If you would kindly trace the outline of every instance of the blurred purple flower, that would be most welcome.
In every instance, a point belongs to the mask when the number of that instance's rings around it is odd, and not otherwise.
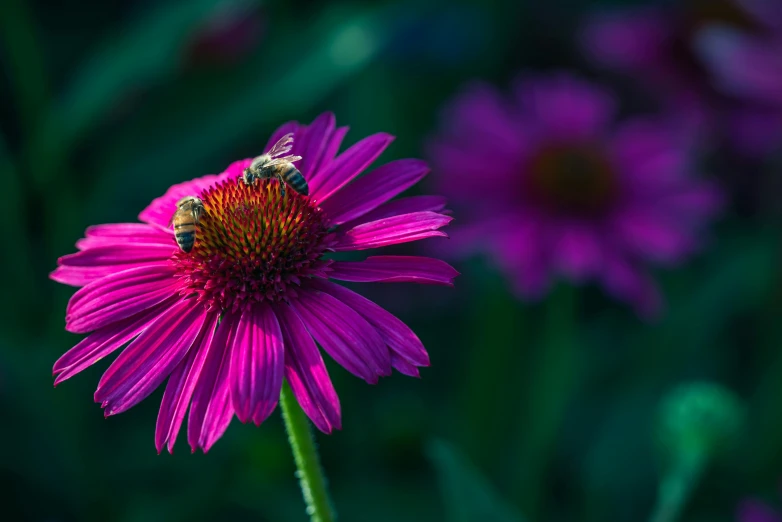
[[[718,35],[713,34],[713,27],[729,28],[744,35],[761,35],[768,29],[763,16],[772,16],[771,0],[690,0],[675,8],[646,7],[597,13],[587,19],[582,32],[581,41],[587,55],[601,65],[633,76],[662,96],[662,101],[679,113],[689,115],[689,125],[685,128],[694,136],[704,136],[708,139],[725,139],[738,150],[753,155],[766,154],[782,136],[782,106],[770,112],[759,97],[748,97],[744,102],[728,96],[716,87],[712,71],[717,72],[724,84],[741,85],[746,91],[747,83],[757,90],[774,88],[767,82],[776,74],[759,72],[759,65],[775,57],[778,65],[780,53],[770,49],[762,52],[758,45],[749,45],[750,36],[726,38],[724,30]],[[712,34],[706,42],[703,34]]]
[[[643,267],[647,261],[676,265],[702,243],[704,226],[720,207],[721,195],[710,183],[690,180],[691,168],[687,148],[665,123],[650,119],[633,119],[613,126],[614,100],[605,90],[565,73],[520,78],[509,101],[489,85],[476,84],[459,95],[446,109],[440,133],[430,147],[440,187],[473,223],[452,233],[453,249],[462,254],[478,251],[488,252],[523,297],[544,295],[554,275],[560,274],[575,282],[595,280],[617,298],[632,303],[641,315],[655,315],[662,303],[656,286]]]

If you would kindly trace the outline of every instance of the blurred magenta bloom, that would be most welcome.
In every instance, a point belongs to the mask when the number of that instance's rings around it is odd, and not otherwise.
[[[724,95],[725,91],[716,90],[712,72],[716,71],[724,84],[729,84],[738,90],[774,90],[774,71],[764,72],[767,62],[775,61],[779,72],[779,50],[748,43],[769,29],[763,16],[779,15],[779,10],[770,7],[775,0],[690,0],[674,7],[640,7],[597,13],[587,19],[580,39],[587,55],[600,65],[633,76],[661,97],[662,101],[678,113],[687,115],[689,121],[685,129],[693,136],[728,140],[738,151],[761,156],[777,145],[782,136],[782,107],[769,111],[761,97],[747,97],[743,101]],[[715,35],[714,28],[724,28]],[[728,31],[735,36],[726,38]]]
[[[782,522],[782,515],[778,514],[771,508],[764,503],[760,501],[752,499],[742,501],[737,511],[737,518],[738,522]]]
[[[66,331],[90,334],[54,364],[57,385],[127,344],[102,377],[94,396],[109,416],[122,412],[139,403],[168,378],[157,422],[155,441],[158,451],[172,449],[189,406],[188,443],[207,451],[223,434],[235,413],[242,422],[262,423],[276,407],[284,377],[305,412],[319,429],[327,433],[341,426],[340,404],[315,341],[338,363],[367,382],[374,383],[394,369],[406,375],[419,376],[418,368],[430,364],[427,353],[418,337],[396,317],[360,295],[327,279],[357,282],[406,282],[451,285],[457,272],[441,260],[410,256],[374,256],[362,261],[334,261],[324,257],[330,252],[359,251],[444,235],[439,229],[449,223],[443,197],[425,196],[389,200],[422,179],[429,169],[423,161],[411,159],[394,160],[357,179],[394,139],[384,132],[369,136],[337,155],[347,127],[336,127],[333,115],[326,113],[307,126],[290,121],[273,134],[265,151],[287,133],[295,134],[292,153],[304,157],[296,164],[309,183],[311,198],[289,189],[282,196],[278,182],[265,180],[251,187],[237,181],[252,159],[234,162],[222,173],[175,185],[140,213],[141,223],[109,224],[90,227],[77,245],[79,252],[62,257],[51,277],[56,281],[81,288],[72,296],[66,311]],[[205,207],[194,248],[188,255],[178,249],[169,223],[180,197],[199,195]]]
[[[703,243],[703,227],[720,207],[721,196],[713,185],[692,179],[689,152],[666,123],[640,118],[614,123],[615,102],[605,90],[565,73],[519,79],[509,100],[489,85],[477,84],[457,96],[445,110],[440,133],[430,146],[440,187],[473,223],[452,233],[454,246],[459,252],[486,251],[523,297],[537,297],[546,292],[554,276],[561,275],[575,282],[597,281],[614,297],[632,303],[640,314],[650,316],[659,311],[661,300],[656,287],[644,268],[648,261],[676,265]]]

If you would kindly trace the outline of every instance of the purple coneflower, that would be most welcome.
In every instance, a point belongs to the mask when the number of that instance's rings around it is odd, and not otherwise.
[[[782,109],[766,106],[761,99],[748,97],[743,101],[724,95],[723,91],[715,89],[710,68],[738,74],[739,82],[754,83],[755,89],[767,88],[761,83],[775,74],[757,66],[775,55],[773,50],[754,48],[749,37],[728,39],[721,36],[718,43],[703,43],[703,36],[716,26],[754,36],[764,35],[770,26],[766,22],[774,16],[769,0],[689,0],[673,8],[640,7],[598,13],[588,18],[582,33],[582,42],[587,54],[596,62],[606,67],[629,74],[640,80],[678,113],[688,115],[687,132],[694,136],[724,139],[742,153],[762,156],[775,146],[782,135]]]
[[[472,223],[453,236],[454,247],[464,251],[483,249],[506,274],[520,295],[531,297],[543,294],[556,273],[575,281],[597,280],[615,297],[633,303],[641,314],[654,314],[660,302],[655,284],[643,268],[647,261],[676,264],[702,243],[701,229],[718,207],[721,198],[713,186],[691,179],[688,152],[669,127],[654,120],[635,119],[613,125],[614,104],[610,95],[602,89],[565,73],[519,79],[511,99],[507,99],[490,86],[477,84],[457,97],[446,110],[441,132],[431,146],[439,184]]]
[[[336,155],[348,128],[335,126],[334,115],[326,113],[307,126],[291,122],[277,129],[265,151],[285,134],[294,133],[293,154],[304,157],[296,164],[309,183],[310,198],[288,189],[282,197],[278,180],[263,180],[250,187],[238,181],[251,159],[234,162],[222,173],[174,185],[139,214],[140,223],[94,225],[77,244],[79,252],[60,258],[53,280],[81,288],[72,297],[66,310],[66,330],[90,334],[55,363],[56,385],[126,345],[103,375],[94,396],[109,416],[123,412],[143,400],[168,377],[155,432],[155,447],[172,449],[189,406],[188,439],[191,448],[207,451],[226,429],[235,413],[242,422],[262,423],[276,407],[284,378],[309,419],[324,433],[340,427],[340,405],[316,343],[347,370],[372,384],[395,369],[406,375],[418,376],[418,367],[429,365],[429,357],[418,337],[394,315],[356,293],[327,279],[357,282],[410,282],[451,285],[456,272],[441,260],[410,256],[374,256],[362,261],[334,261],[325,257],[331,252],[363,250],[439,236],[451,217],[443,214],[445,199],[429,195],[388,201],[426,176],[429,167],[421,160],[405,159],[390,162],[355,180],[388,146],[394,137],[379,132]],[[192,252],[179,251],[169,224],[180,197],[199,196],[205,205]]]

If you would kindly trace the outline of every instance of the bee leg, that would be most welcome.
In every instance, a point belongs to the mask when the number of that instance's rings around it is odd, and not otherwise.
[[[285,183],[282,177],[278,175],[277,178],[280,185],[280,192],[282,197],[284,198],[285,196]]]

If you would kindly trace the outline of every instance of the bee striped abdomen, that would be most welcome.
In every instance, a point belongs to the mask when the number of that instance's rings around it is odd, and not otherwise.
[[[175,225],[175,238],[177,243],[181,250],[187,253],[191,251],[194,245],[196,232],[195,225],[192,221],[191,223],[184,223]]]
[[[282,166],[280,174],[283,180],[297,192],[303,195],[309,195],[309,190],[307,182],[299,170],[291,164]]]
[[[200,198],[193,196],[188,196],[181,199],[177,204],[177,210],[173,216],[171,222],[173,226],[175,234],[175,239],[177,244],[183,252],[188,253],[193,249],[196,237],[196,227],[200,217],[204,211],[203,203]]]

